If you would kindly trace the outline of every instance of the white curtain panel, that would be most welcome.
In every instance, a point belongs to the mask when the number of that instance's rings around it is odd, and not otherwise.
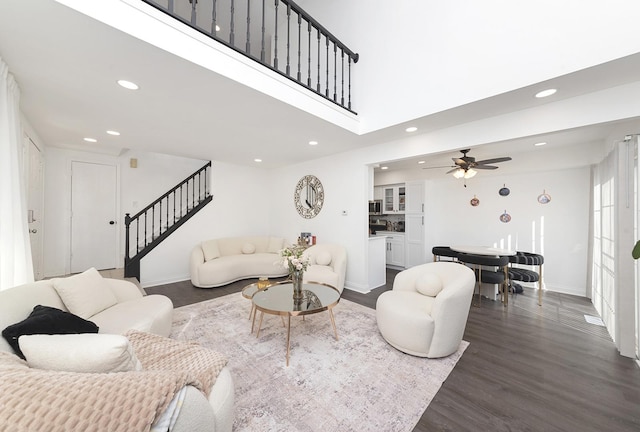
[[[33,270],[27,220],[24,156],[19,106],[19,88],[6,63],[0,57],[0,290],[7,289],[17,285],[33,281]]]

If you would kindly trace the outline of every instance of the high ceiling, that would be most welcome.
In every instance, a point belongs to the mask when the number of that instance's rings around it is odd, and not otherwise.
[[[407,136],[405,126],[416,125],[421,133],[546,103],[531,97],[533,86],[419,119],[409,119],[404,123],[363,135],[358,135],[148,44],[51,0],[0,1],[0,57],[7,64],[21,87],[21,110],[46,145],[107,153],[117,155],[125,149],[137,149],[203,159],[213,159],[241,165],[255,165],[254,158],[260,158],[264,168],[275,168],[311,159],[401,139]],[[530,158],[516,156],[533,150],[532,141],[539,139],[549,144],[535,150],[539,153],[580,146],[585,151],[585,143],[600,143],[619,130],[640,129],[637,119],[628,119],[629,124],[607,123],[545,136],[498,143],[485,143],[471,153],[478,158],[512,156],[511,168]],[[543,83],[564,89],[560,97],[566,98],[637,80],[636,72],[640,66],[640,56],[633,56]],[[429,156],[426,166],[449,165],[460,149],[451,142],[452,152]],[[553,158],[558,163],[593,163],[594,154],[571,150],[575,158]],[[115,81],[122,78],[137,82],[141,88],[134,92],[120,88]],[[406,169],[417,164],[421,157],[389,164],[390,169]],[[84,137],[95,137],[99,142],[92,144],[83,142]],[[122,134],[117,137],[105,134],[107,130],[117,130]],[[440,170],[422,170],[428,175],[438,175]],[[308,146],[310,140],[321,142],[319,146]]]

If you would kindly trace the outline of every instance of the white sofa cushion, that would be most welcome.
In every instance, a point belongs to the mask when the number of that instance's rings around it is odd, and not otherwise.
[[[209,261],[220,257],[220,253],[217,242],[216,240],[210,240],[202,243],[201,247],[203,251],[205,261]]]
[[[437,274],[433,273],[425,272],[419,276],[416,280],[416,290],[422,294],[427,296],[434,297],[438,295],[442,291],[443,287],[443,283],[441,279]]]
[[[332,268],[328,266],[316,265],[312,265],[304,272],[303,279],[304,282],[317,282],[324,283],[330,285],[339,290],[339,275],[334,272]]]
[[[245,254],[253,254],[256,250],[256,248],[254,244],[250,243],[245,243],[242,247],[242,253]]]
[[[102,373],[136,371],[142,370],[142,365],[135,355],[133,348],[126,337],[120,335],[106,334],[71,334],[67,335],[24,335],[19,338],[19,345],[30,367],[49,370],[88,373]]]
[[[279,253],[284,247],[284,240],[283,238],[275,237],[270,237],[269,240],[267,248],[267,252],[270,253]]]
[[[94,267],[85,272],[65,278],[58,278],[53,280],[53,286],[65,305],[68,311],[83,318],[87,319],[100,312],[116,304],[118,300],[108,284]]]

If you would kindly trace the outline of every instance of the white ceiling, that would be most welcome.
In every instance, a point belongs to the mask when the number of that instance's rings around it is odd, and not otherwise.
[[[640,55],[635,55],[559,78],[419,119],[408,119],[405,123],[359,136],[263,94],[168,53],[50,0],[0,1],[0,58],[8,64],[21,88],[21,109],[46,145],[116,154],[127,148],[158,152],[202,159],[212,159],[242,165],[255,165],[254,158],[261,158],[263,168],[275,168],[315,158],[405,138],[404,127],[414,125],[424,132],[547,103],[530,97],[534,90],[551,86],[563,89],[559,97],[566,98],[638,80],[636,73],[640,66]],[[587,143],[601,143],[618,130],[628,130],[640,125],[636,119],[630,119],[628,124],[615,123],[596,125],[546,136],[482,145],[469,153],[478,159],[511,156],[514,161],[502,163],[500,169],[515,169],[526,157],[520,155],[534,150],[532,141],[543,140],[549,143],[535,152],[562,152],[559,147],[566,147],[575,157],[540,157],[552,165],[561,163],[584,164],[593,163],[598,146]],[[427,158],[427,166],[449,165],[458,151]],[[134,92],[121,89],[115,81],[122,78],[137,82],[142,88]],[[388,164],[391,169],[410,169],[420,158]],[[97,145],[82,142],[87,136],[99,139]],[[118,130],[122,135],[118,137],[107,135],[105,130]],[[307,143],[311,140],[319,141],[321,145],[311,147]],[[440,170],[422,170],[431,172],[438,176]],[[572,150],[573,146],[581,146],[582,151]],[[453,142],[450,148],[459,150]]]

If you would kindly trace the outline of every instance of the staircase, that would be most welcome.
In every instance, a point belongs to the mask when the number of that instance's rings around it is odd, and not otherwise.
[[[134,277],[140,282],[140,261],[145,256],[211,201],[210,184],[209,179],[211,166],[211,162],[209,162],[132,217],[128,212],[125,216],[125,252],[124,273],[125,277]]]

